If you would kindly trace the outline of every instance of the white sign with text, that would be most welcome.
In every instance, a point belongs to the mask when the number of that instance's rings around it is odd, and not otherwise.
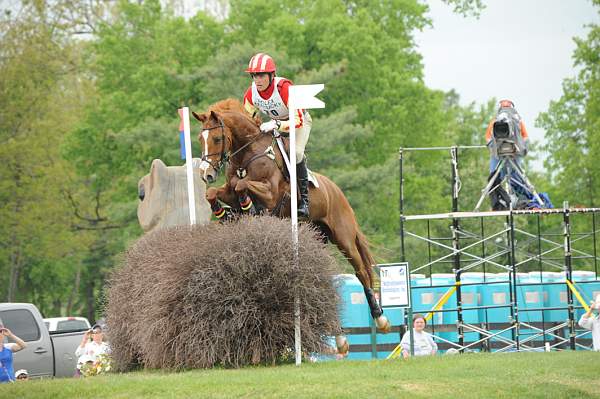
[[[408,263],[395,263],[378,265],[380,280],[380,299],[382,307],[400,307],[402,308],[410,306],[410,277]]]

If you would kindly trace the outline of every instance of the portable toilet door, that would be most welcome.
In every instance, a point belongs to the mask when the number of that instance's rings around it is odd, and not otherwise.
[[[335,281],[336,287],[341,298],[341,303],[339,311],[340,317],[340,321],[345,332],[350,346],[350,352],[347,358],[355,360],[359,359],[372,360],[371,349],[371,334],[370,330],[371,316],[362,285],[356,276],[351,274],[341,274],[336,276]]]
[[[592,271],[572,271],[572,277],[575,288],[579,293],[586,305],[589,306],[591,301],[595,299],[600,293],[600,282],[596,282],[596,274]],[[578,322],[585,311],[582,304],[581,304],[574,294],[573,296],[573,301],[574,303],[576,324],[578,339],[577,343],[584,344],[584,345],[591,341],[592,336],[591,332],[583,330],[579,327]],[[583,348],[577,346],[578,351]],[[594,291],[596,291],[596,296],[594,292]]]
[[[461,274],[461,287],[462,309],[463,323],[478,325],[481,321],[480,316],[481,311],[479,308],[482,302],[482,296],[484,277],[484,272],[466,272]],[[479,333],[473,332],[465,332],[464,339],[465,343],[475,342],[483,338]],[[482,346],[476,346],[469,348],[472,350],[479,350]]]
[[[542,325],[541,323],[544,318],[543,314],[544,302],[544,292],[542,284],[542,279],[539,272],[536,274],[522,273],[517,273],[519,287],[517,291],[519,314],[520,330],[519,328],[520,340],[523,344],[532,347],[543,347],[544,335],[532,328],[526,328],[520,323],[527,323],[537,328],[541,329]]]
[[[499,306],[488,309],[483,309],[480,313],[480,319],[481,323],[485,323],[486,328],[493,334],[510,327],[511,323],[511,309],[508,273],[496,273],[498,274],[486,273],[486,284],[482,286],[481,299],[482,306]],[[508,345],[501,339],[494,337],[489,340],[489,347],[490,351],[496,351]],[[498,336],[508,339],[512,339],[512,333],[509,329]]]
[[[588,306],[594,298],[594,283],[593,283],[596,279],[596,274],[592,271],[572,271],[572,276],[575,287],[580,294]],[[574,295],[573,299],[575,308],[575,314],[577,321],[585,312],[582,304],[578,300]]]
[[[443,339],[454,343],[458,343],[457,324],[458,317],[456,311],[435,312],[433,317],[436,318],[436,324],[440,325],[439,329],[435,334]],[[451,273],[436,273],[431,275],[431,281],[433,285],[430,296],[427,298],[429,310],[431,310],[441,297],[455,285],[455,275]],[[455,291],[439,310],[456,309],[456,293]],[[446,347],[445,343],[442,347]]]
[[[544,285],[544,304],[546,308],[550,308],[552,310],[544,310],[544,321],[551,324],[563,323],[568,319],[567,302],[567,294],[566,289],[568,289],[565,283],[565,274],[561,272],[543,272],[542,277]]]

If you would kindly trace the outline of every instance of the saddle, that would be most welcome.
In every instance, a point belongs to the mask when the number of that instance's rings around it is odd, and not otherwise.
[[[284,140],[282,136],[279,132],[275,131],[274,130],[273,135],[274,139],[276,142],[282,156],[284,160],[284,165],[280,166],[285,177],[289,182],[290,174],[290,163],[288,155],[289,151],[289,139]],[[308,179],[310,184],[315,188],[319,188],[319,184],[316,178],[311,170],[307,168],[308,172]]]

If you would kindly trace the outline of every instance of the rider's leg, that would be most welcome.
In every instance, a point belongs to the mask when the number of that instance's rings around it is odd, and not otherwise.
[[[306,164],[306,159],[304,155],[304,150],[309,138],[310,132],[312,125],[312,120],[308,112],[304,112],[303,126],[296,130],[296,146],[295,150],[296,154],[296,167],[297,181],[300,193],[300,197],[298,207],[298,217],[306,219],[309,217],[309,202],[308,179],[308,172]]]
[[[301,162],[296,164],[297,181],[300,193],[300,197],[298,207],[298,216],[305,219],[309,217],[309,209],[308,186],[308,171],[306,165],[306,158],[303,158]]]

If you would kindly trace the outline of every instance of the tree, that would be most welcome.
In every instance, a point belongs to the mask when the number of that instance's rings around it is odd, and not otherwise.
[[[563,94],[560,99],[550,103],[549,109],[538,117],[537,125],[546,129],[546,144],[544,148],[549,155],[544,163],[554,184],[555,197],[561,200],[569,200],[573,204],[584,204],[591,207],[597,206],[600,193],[600,166],[597,161],[600,149],[600,25],[592,24],[586,39],[575,38],[577,47],[573,55],[574,63],[579,69],[577,76],[565,79],[563,83]],[[600,7],[600,1],[595,0],[594,4]]]
[[[25,300],[40,294],[42,290],[51,288],[54,292],[46,296],[48,300],[40,304],[42,310],[70,291],[73,282],[71,271],[77,263],[77,253],[87,238],[77,236],[70,227],[70,212],[62,205],[64,201],[63,190],[71,172],[60,156],[59,146],[63,136],[76,122],[81,103],[79,97],[85,89],[79,81],[70,78],[79,53],[79,45],[66,43],[63,32],[57,29],[49,9],[42,4],[30,4],[18,18],[13,18],[8,12],[0,22],[2,33],[0,41],[0,162],[4,165],[0,170],[0,267],[2,297],[8,301]],[[67,256],[72,262],[65,262]]]

